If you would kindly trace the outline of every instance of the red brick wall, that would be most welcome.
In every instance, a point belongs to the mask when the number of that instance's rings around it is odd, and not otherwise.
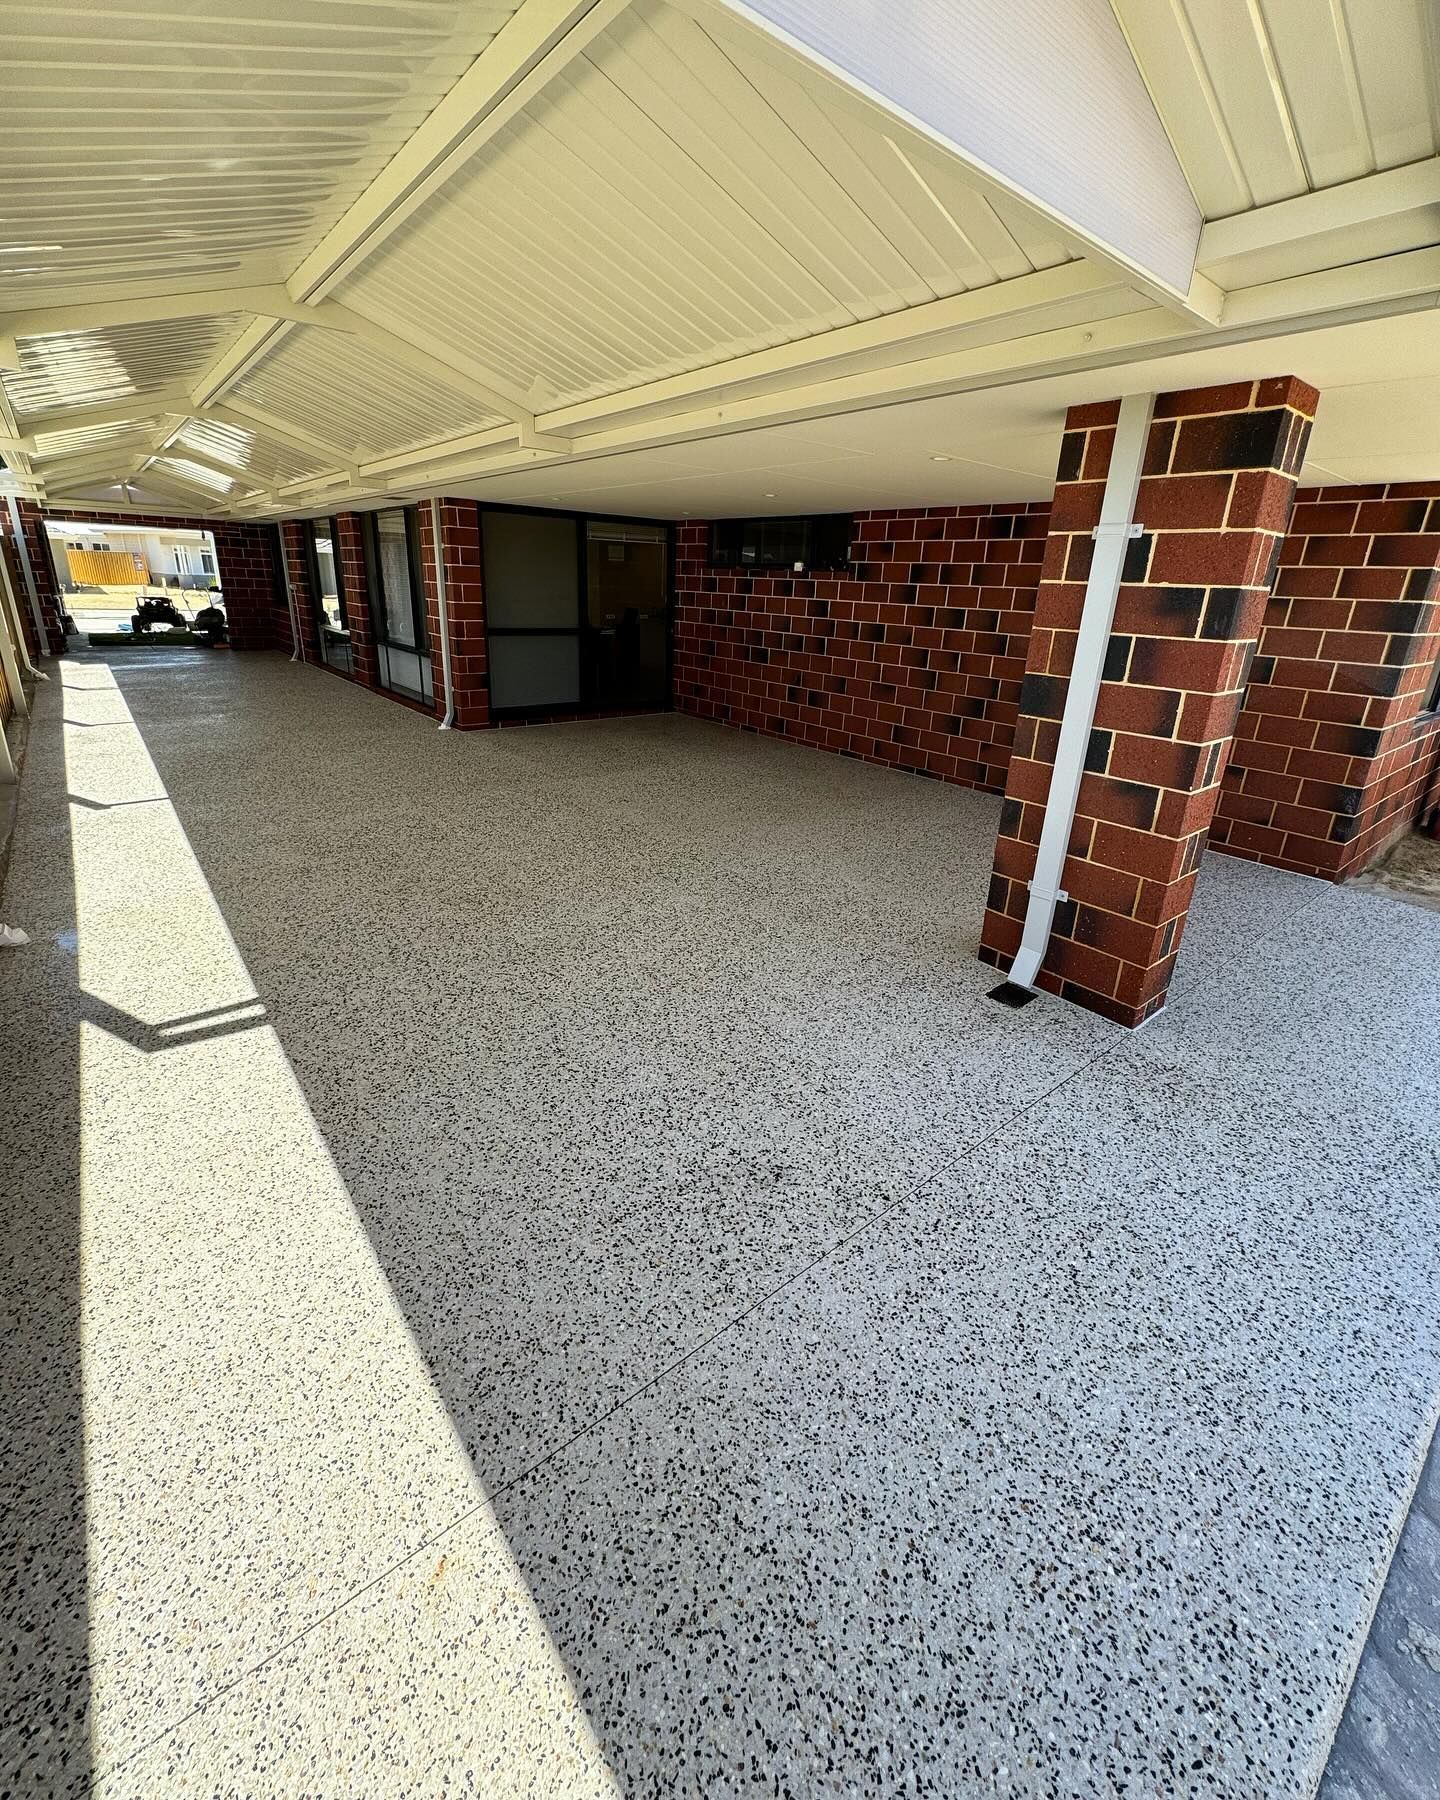
[[[1440,716],[1424,713],[1440,651],[1440,495],[1439,483],[1307,490],[1298,499],[1284,543],[1211,842],[1234,854],[1340,881],[1360,871],[1413,823],[1440,756]]]
[[[1315,391],[1292,377],[1161,395],[1155,403],[1134,516],[1146,529],[1127,552],[1062,885],[1069,898],[1060,910],[1038,984],[1127,1025],[1140,1024],[1164,1003],[1261,624],[1317,399]],[[1118,413],[1118,402],[1071,408],[1066,425],[982,941],[982,959],[1006,967],[1019,948],[1059,736]]]
[[[337,544],[336,551],[344,595],[345,615],[350,641],[351,662],[350,675],[358,684],[379,690],[379,672],[368,590],[368,577],[360,514],[342,513],[336,517]]]
[[[859,512],[850,571],[799,576],[712,568],[707,563],[708,525],[689,521],[677,527],[673,697],[678,710],[993,792],[1003,789],[1047,529],[1048,505],[1020,504]]]
[[[39,550],[46,520],[89,522],[119,526],[206,530],[214,536],[218,573],[233,647],[239,650],[267,649],[277,642],[271,608],[276,579],[270,527],[264,524],[173,515],[118,513],[82,507],[41,510],[27,501],[20,504],[43,601],[48,597],[49,565]],[[289,648],[288,618],[282,642]],[[54,595],[47,601],[53,613]]]

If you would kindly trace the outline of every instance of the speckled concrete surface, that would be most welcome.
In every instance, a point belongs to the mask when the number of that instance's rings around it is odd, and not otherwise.
[[[39,711],[6,905],[37,941],[0,973],[20,1057],[0,1096],[12,1262],[2,1281],[11,1442],[0,1498],[20,1524],[4,1749],[15,1793],[606,1794],[1310,1795],[1317,1781],[1440,1395],[1440,1172],[1432,1123],[1440,1034],[1440,919],[1367,895],[1208,858],[1172,1009],[1134,1037],[1047,998],[1015,1015],[986,1001],[995,975],[973,960],[997,802],[676,718],[456,737],[316,671],[265,658],[73,662]]]

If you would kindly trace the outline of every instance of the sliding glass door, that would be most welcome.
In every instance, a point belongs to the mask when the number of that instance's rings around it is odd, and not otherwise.
[[[497,713],[519,713],[579,706],[581,696],[579,539],[577,520],[570,515],[486,510],[483,515],[484,587],[488,625],[491,705]]]
[[[365,520],[365,544],[372,618],[381,686],[425,703],[434,699],[433,676],[419,548],[418,522],[414,508],[392,508],[368,515]]]
[[[584,709],[663,708],[669,704],[669,532],[667,526],[558,513],[486,508],[481,516],[492,711],[498,716],[525,716]]]
[[[586,524],[586,604],[587,660],[590,676],[590,704],[600,710],[664,708],[669,705],[669,532],[666,526],[591,518]]]

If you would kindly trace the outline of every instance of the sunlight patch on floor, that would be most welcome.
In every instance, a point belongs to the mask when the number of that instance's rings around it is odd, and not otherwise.
[[[489,1508],[245,967],[111,672],[95,664],[65,669],[65,764],[70,797],[80,1018],[83,1368],[93,1753],[97,1773],[140,1750],[463,1515]],[[505,1749],[504,1786],[523,1785],[523,1761],[585,1764],[591,1793],[604,1760],[522,1577],[496,1534],[488,1550],[503,1631],[491,1617],[467,1669],[472,1735]]]

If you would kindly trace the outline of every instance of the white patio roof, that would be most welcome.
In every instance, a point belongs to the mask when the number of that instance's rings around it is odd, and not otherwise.
[[[1245,7],[1202,0],[921,0],[815,0],[263,0],[139,0],[101,12],[81,0],[0,0],[0,455],[37,497],[282,517],[442,491],[671,516],[1035,496],[1048,493],[1063,406],[1077,397],[1293,371],[1326,391],[1305,479],[1356,481],[1440,477],[1440,60],[1426,0],[1259,0]]]

